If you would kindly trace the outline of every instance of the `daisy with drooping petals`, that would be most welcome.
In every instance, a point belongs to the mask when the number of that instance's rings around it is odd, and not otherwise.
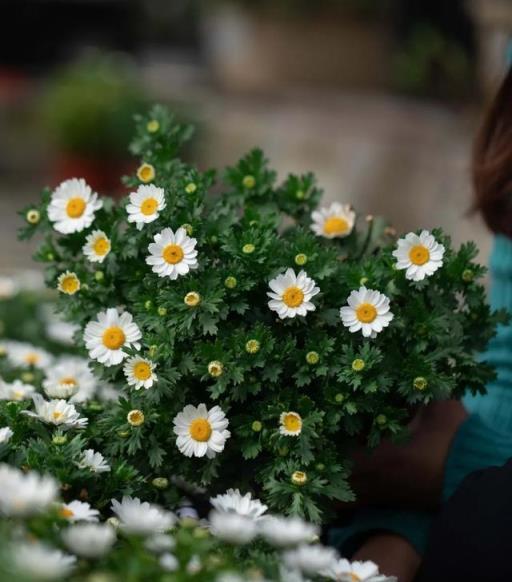
[[[124,365],[123,371],[129,385],[134,386],[136,390],[143,388],[150,389],[157,380],[157,375],[154,373],[155,363],[148,359],[137,356],[135,356],[128,359]]]
[[[320,288],[315,286],[315,281],[307,276],[306,271],[301,271],[297,276],[292,268],[288,268],[284,274],[280,274],[269,282],[271,292],[267,292],[267,296],[271,299],[268,303],[269,308],[273,311],[277,312],[281,319],[295,317],[296,315],[305,316],[308,311],[312,311],[316,309],[315,305],[311,302],[312,297],[320,292]]]
[[[227,429],[229,422],[224,413],[218,405],[208,411],[206,405],[202,403],[197,407],[190,405],[185,406],[182,412],[178,413],[174,419],[174,432],[177,436],[176,444],[181,453],[188,457],[201,457],[205,455],[210,458],[223,451],[226,440],[230,437],[230,433]]]
[[[314,211],[311,216],[312,220],[311,228],[316,235],[328,238],[343,238],[348,236],[352,232],[355,222],[356,216],[355,212],[351,209],[350,205],[334,202],[328,207],[319,209]]]
[[[76,463],[79,468],[84,469],[88,469],[94,473],[99,473],[110,472],[111,468],[101,453],[97,452],[92,449],[88,449],[83,452],[82,457],[78,463]]]
[[[190,238],[183,227],[179,227],[175,234],[171,228],[166,228],[154,236],[154,242],[149,244],[148,249],[150,254],[146,259],[146,263],[152,266],[152,271],[160,277],[168,277],[172,280],[176,280],[179,276],[186,275],[190,270],[198,267],[197,254],[199,253],[195,249],[197,242],[195,238]]]
[[[344,582],[397,582],[396,576],[390,576],[380,575],[378,566],[371,561],[355,561],[351,563],[349,560],[342,558],[333,561],[331,566],[325,570],[321,572],[321,575],[329,579]]]
[[[210,500],[211,505],[219,512],[233,512],[257,520],[265,513],[268,507],[258,499],[252,498],[252,494],[249,492],[244,495],[241,494],[239,490],[228,489],[226,493],[218,495]]]
[[[50,365],[52,361],[52,356],[47,352],[28,343],[13,341],[7,342],[7,357],[14,366],[24,367],[33,366],[37,368],[43,369]]]
[[[0,400],[20,401],[30,399],[35,392],[35,387],[32,385],[23,383],[19,380],[15,380],[14,382],[10,383],[5,382],[0,379]]]
[[[280,416],[280,424],[279,431],[281,435],[288,436],[297,436],[301,433],[303,424],[301,416],[295,412],[283,412]]]
[[[48,208],[48,217],[50,221],[54,223],[54,229],[61,233],[66,234],[82,231],[91,225],[95,216],[95,211],[101,208],[103,204],[101,200],[98,200],[98,195],[92,191],[83,179],[78,179],[75,178],[65,181],[60,184],[53,193]]]
[[[257,526],[255,521],[249,517],[232,512],[221,512],[213,510],[209,516],[210,526],[210,530],[213,535],[219,538],[234,544],[246,544],[253,540],[257,534]]]
[[[334,560],[338,559],[338,554],[334,548],[323,546],[318,543],[313,545],[302,545],[295,549],[284,552],[283,556],[283,560],[286,565],[291,568],[300,570],[304,573],[310,576],[317,576],[320,572],[325,570],[330,567]]]
[[[5,444],[9,442],[14,433],[10,427],[3,427],[1,428],[0,429],[0,444]]]
[[[412,232],[397,241],[397,249],[392,252],[393,256],[397,259],[396,268],[400,270],[406,270],[405,275],[407,279],[414,281],[420,281],[432,275],[442,266],[445,247],[436,241],[434,237],[427,230],[423,230],[419,236]]]
[[[45,371],[46,377],[42,383],[43,388],[46,394],[51,398],[70,399],[71,402],[83,402],[91,399],[95,391],[97,382],[88,365],[88,361],[82,358],[69,356],[59,359],[56,364]]]
[[[57,283],[57,289],[62,293],[69,295],[73,295],[77,293],[80,289],[81,284],[79,279],[75,272],[65,271],[58,276]]]
[[[124,496],[121,502],[114,499],[112,501],[112,509],[120,521],[120,527],[129,533],[145,535],[150,535],[156,533],[163,533],[172,528],[176,521],[176,516],[172,513],[164,510],[157,505],[151,504],[147,502],[143,502],[138,498],[133,498],[129,496]]]
[[[47,510],[50,505],[55,501],[58,493],[58,486],[56,481],[52,477],[46,476],[42,476],[35,472],[24,473],[20,470],[14,467],[4,464],[0,464],[0,512],[8,516],[30,516]]]
[[[132,192],[129,196],[129,203],[126,208],[128,215],[128,222],[135,222],[138,230],[141,230],[145,224],[151,223],[159,217],[159,212],[163,210],[166,206],[164,189],[151,185],[140,185],[136,192]]]
[[[110,240],[104,232],[100,230],[95,230],[87,235],[85,244],[82,248],[82,250],[87,259],[92,262],[102,263],[111,250],[111,244]]]
[[[98,522],[99,511],[95,509],[91,508],[90,504],[86,502],[82,502],[78,500],[74,500],[69,503],[62,504],[58,511],[59,516],[71,522],[85,521],[90,522]]]
[[[74,553],[85,558],[99,558],[105,555],[112,547],[116,540],[116,534],[113,528],[106,524],[84,523],[71,526],[64,530],[61,535],[66,546]]]
[[[361,286],[358,291],[355,290],[351,292],[347,300],[348,305],[340,308],[340,316],[344,326],[349,328],[350,332],[362,331],[363,337],[368,337],[375,338],[377,334],[387,327],[392,320],[394,316],[390,311],[390,302],[388,297],[378,291]]]
[[[116,308],[110,308],[105,311],[99,312],[97,316],[97,321],[92,321],[87,324],[84,333],[84,338],[85,344],[89,352],[89,357],[98,361],[108,367],[114,365],[121,363],[128,355],[123,349],[132,347],[139,351],[140,345],[139,341],[142,336],[139,328],[133,321],[132,315],[128,312],[124,312],[120,315]]]
[[[311,542],[319,536],[319,528],[312,524],[306,522],[298,516],[289,517],[273,516],[267,516],[259,522],[259,534],[268,542],[274,546],[279,547],[288,547]]]
[[[58,549],[53,548],[42,543],[33,541],[31,542],[16,543],[11,546],[10,551],[15,569],[22,577],[22,579],[35,580],[44,580],[53,581],[59,579],[67,578],[72,572],[75,566],[76,557],[65,553]]]
[[[36,411],[30,411],[26,410],[21,413],[39,420],[47,424],[51,424],[65,428],[85,428],[88,423],[88,419],[80,416],[74,405],[68,403],[64,399],[46,401],[40,394],[34,394],[32,397]]]

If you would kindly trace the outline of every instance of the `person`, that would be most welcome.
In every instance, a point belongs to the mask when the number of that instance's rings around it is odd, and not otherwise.
[[[434,403],[423,410],[411,427],[411,438],[408,444],[401,446],[385,443],[370,456],[362,454],[357,455],[354,488],[360,488],[369,503],[381,506],[359,510],[350,526],[333,532],[330,540],[345,554],[359,560],[370,559],[377,563],[385,574],[397,576],[400,582],[410,582],[415,577],[425,550],[430,525],[437,509],[450,498],[465,477],[476,470],[503,465],[512,455],[512,325],[499,326],[497,335],[490,343],[484,358],[496,368],[497,378],[487,386],[487,395],[467,395],[462,402],[450,401]],[[494,309],[505,308],[512,311],[512,68],[506,75],[484,119],[475,141],[472,168],[475,201],[474,209],[480,213],[495,236],[490,262],[491,282],[490,304]]]

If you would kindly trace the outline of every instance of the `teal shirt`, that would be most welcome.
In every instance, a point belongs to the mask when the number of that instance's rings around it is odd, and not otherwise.
[[[462,402],[470,414],[458,431],[452,443],[446,463],[443,493],[443,500],[447,499],[467,475],[476,470],[505,463],[512,455],[512,325],[500,327],[496,336],[490,343],[483,358],[494,365],[498,378],[487,386],[487,394],[475,396],[467,395]],[[430,524],[433,514],[425,512],[409,512],[390,509],[369,509],[359,512],[350,527],[334,530],[331,535],[332,544],[341,547],[342,553],[349,554],[361,538],[373,531],[391,531],[408,539],[421,554],[424,550]],[[490,260],[491,284],[490,302],[493,309],[505,308],[512,312],[512,240],[502,236],[496,236]]]

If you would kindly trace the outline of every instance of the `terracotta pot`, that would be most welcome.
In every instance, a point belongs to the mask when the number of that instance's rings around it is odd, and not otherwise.
[[[127,194],[127,190],[121,182],[122,176],[133,172],[136,166],[135,162],[128,160],[97,159],[79,155],[61,152],[56,158],[52,172],[51,181],[52,185],[56,185],[65,180],[74,177],[79,178],[83,178],[98,194],[111,196],[117,198]]]

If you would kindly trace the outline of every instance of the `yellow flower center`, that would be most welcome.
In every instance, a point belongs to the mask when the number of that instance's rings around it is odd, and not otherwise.
[[[199,294],[196,292],[188,292],[184,298],[184,303],[188,306],[193,307],[197,306],[200,302],[201,299]]]
[[[430,254],[428,249],[423,245],[419,244],[412,247],[409,252],[409,258],[411,262],[415,265],[419,266],[423,265],[428,262],[430,258]]]
[[[77,386],[78,383],[77,382],[74,377],[64,377],[60,379],[60,384],[64,384],[73,386]]]
[[[141,362],[136,363],[133,369],[133,372],[135,379],[145,381],[151,377],[151,366],[146,362]]]
[[[109,252],[110,248],[110,243],[108,239],[104,237],[100,237],[95,241],[93,245],[93,249],[96,254],[100,256],[104,256],[105,255]]]
[[[150,182],[155,176],[155,170],[153,166],[149,164],[142,164],[139,168],[137,172],[137,175],[139,179],[143,182]]]
[[[53,420],[58,421],[65,415],[62,412],[58,411],[54,411],[52,414],[52,416]]]
[[[140,209],[142,214],[147,215],[145,216],[153,215],[156,211],[158,206],[158,202],[155,198],[151,197],[146,199],[142,202]]]
[[[172,264],[176,264],[182,261],[184,257],[184,253],[182,247],[176,244],[168,244],[163,250],[162,256],[167,263]]]
[[[135,410],[130,411],[127,416],[127,419],[130,425],[137,427],[142,425],[144,423],[145,419],[144,413],[140,410],[135,409]]]
[[[80,285],[79,280],[74,274],[66,276],[62,279],[60,285],[62,289],[65,293],[72,294],[76,293],[79,289]]]
[[[294,484],[299,485],[304,485],[307,481],[307,475],[305,472],[301,471],[294,471],[292,475],[291,479]]]
[[[40,357],[39,354],[33,352],[29,352],[24,356],[24,360],[26,364],[31,365],[35,365],[40,361]]]
[[[80,197],[74,197],[69,199],[67,203],[66,210],[67,215],[71,218],[80,218],[83,214],[86,208],[86,204],[84,200]]]
[[[104,346],[112,350],[116,350],[120,348],[124,343],[126,338],[124,332],[121,328],[117,326],[113,326],[106,329],[103,334],[102,338]]]
[[[297,414],[293,413],[287,413],[283,419],[283,424],[285,429],[291,432],[297,432],[301,430],[302,426],[302,421],[301,417]]]
[[[285,304],[289,307],[295,308],[301,305],[304,299],[304,294],[302,290],[295,286],[291,286],[286,289],[283,294],[282,299]]]
[[[350,573],[350,578],[351,582],[361,582],[361,578],[356,574],[354,573]]]
[[[64,518],[66,519],[70,518],[74,516],[74,512],[72,510],[65,506],[62,506],[59,510],[59,515]]]
[[[349,229],[349,225],[347,221],[343,218],[338,216],[334,216],[327,219],[324,224],[323,228],[325,235],[340,235],[346,233]]]
[[[357,307],[356,311],[356,315],[359,321],[363,323],[370,323],[374,321],[377,316],[377,311],[373,304],[367,303],[362,303]]]
[[[191,437],[196,441],[200,442],[204,442],[208,441],[212,433],[212,428],[210,423],[207,419],[203,418],[198,418],[193,420],[190,424],[189,431]]]

